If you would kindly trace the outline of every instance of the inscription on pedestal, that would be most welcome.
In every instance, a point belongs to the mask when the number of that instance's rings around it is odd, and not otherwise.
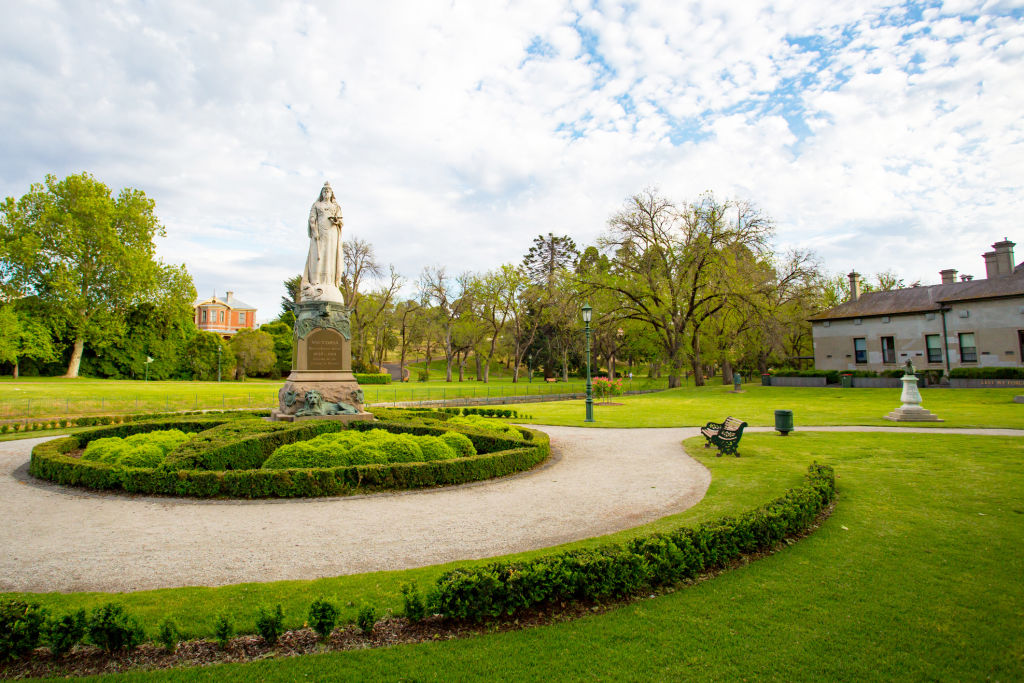
[[[312,370],[338,371],[344,367],[343,353],[343,337],[335,331],[327,329],[317,329],[310,333],[304,341],[306,345],[307,363],[307,369]]]

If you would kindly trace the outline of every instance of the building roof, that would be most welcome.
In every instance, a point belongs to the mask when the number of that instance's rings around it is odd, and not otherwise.
[[[946,284],[914,287],[888,291],[877,291],[864,293],[855,301],[849,301],[810,317],[810,321],[817,321],[933,311],[938,310],[942,304],[976,300],[1018,296],[1024,296],[1024,263],[1020,263],[1008,276]]]
[[[257,310],[256,307],[250,305],[243,302],[233,295],[233,293],[229,293],[224,299],[220,298],[215,295],[209,298],[197,300],[193,307],[202,305],[217,304],[226,306],[232,309],[239,310]]]

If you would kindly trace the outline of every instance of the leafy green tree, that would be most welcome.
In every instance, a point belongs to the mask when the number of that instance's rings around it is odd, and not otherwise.
[[[266,332],[258,330],[242,329],[231,338],[230,345],[234,352],[236,361],[235,371],[236,379],[244,380],[247,375],[268,373],[276,361],[274,350],[274,338]]]
[[[274,342],[275,366],[278,376],[284,376],[291,372],[294,346],[293,341],[293,329],[282,321],[275,321],[263,325],[258,329],[271,335]]]
[[[8,286],[20,286],[24,292],[36,294],[47,306],[54,324],[65,330],[73,344],[65,377],[77,377],[85,345],[104,346],[124,333],[126,313],[130,306],[150,300],[161,265],[155,258],[154,238],[165,233],[154,212],[154,203],[143,191],[125,188],[115,198],[108,187],[86,172],[60,180],[48,174],[43,184],[32,184],[29,192],[17,200],[7,198],[0,209],[0,237],[5,244],[0,250],[0,273]]]
[[[649,325],[657,335],[663,356],[670,362],[669,387],[679,386],[684,360],[690,359],[698,385],[703,384],[701,353],[701,326],[721,309],[732,286],[728,264],[731,253],[744,250],[757,257],[765,252],[772,232],[772,222],[746,202],[721,202],[708,193],[695,202],[677,206],[650,188],[627,199],[622,209],[609,219],[609,230],[600,240],[601,246],[611,255],[612,265],[608,272],[588,276],[584,282],[594,289],[614,293],[618,316]]]
[[[199,331],[186,342],[182,359],[183,368],[189,373],[193,380],[202,381],[217,380],[219,364],[221,378],[230,378],[234,373],[236,362],[233,348],[215,333],[206,331]]]
[[[20,309],[14,303],[0,306],[0,362],[12,363],[14,379],[19,378],[19,363],[22,358],[31,358],[42,361],[53,361],[56,356],[49,328],[43,322],[26,311]]]
[[[524,257],[522,265],[523,271],[532,283],[546,287],[550,290],[554,288],[556,275],[561,271],[570,271],[575,269],[580,255],[575,243],[570,236],[556,236],[549,232],[547,236],[540,235],[533,240],[533,244]]]
[[[298,274],[282,282],[286,291],[286,296],[281,296],[281,311],[276,320],[287,324],[290,328],[294,328],[295,320],[295,305],[300,301],[301,285],[301,274]]]

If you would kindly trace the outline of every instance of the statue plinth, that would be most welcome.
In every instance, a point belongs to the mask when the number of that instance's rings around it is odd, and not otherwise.
[[[331,419],[343,421],[372,420],[373,416],[364,410],[364,395],[351,371],[350,310],[341,303],[330,301],[302,301],[295,306],[294,352],[291,372],[279,393],[279,406],[271,414],[272,420],[289,421],[305,419]]]
[[[942,420],[921,406],[922,398],[918,388],[918,378],[913,372],[913,366],[908,362],[909,370],[901,379],[903,386],[901,394],[901,406],[888,414],[883,418],[891,421],[928,422],[942,422]]]

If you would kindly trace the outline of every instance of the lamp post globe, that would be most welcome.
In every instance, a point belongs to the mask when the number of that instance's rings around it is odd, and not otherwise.
[[[586,377],[585,422],[594,422],[593,411],[592,384],[591,379],[590,324],[592,317],[592,309],[588,302],[582,308],[582,316],[585,324],[586,344]]]

